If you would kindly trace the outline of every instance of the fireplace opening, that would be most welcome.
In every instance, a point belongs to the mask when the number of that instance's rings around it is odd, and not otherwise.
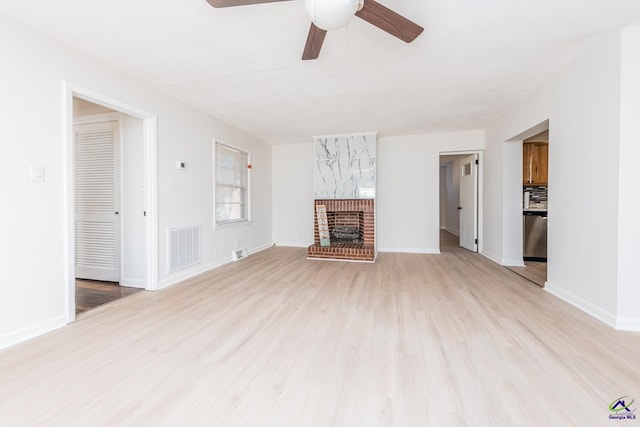
[[[331,241],[337,243],[363,243],[363,240],[361,236],[361,233],[358,227],[340,226],[336,226],[330,229],[330,233]]]
[[[363,212],[355,211],[329,211],[327,215],[331,243],[355,243],[364,244],[364,227]]]

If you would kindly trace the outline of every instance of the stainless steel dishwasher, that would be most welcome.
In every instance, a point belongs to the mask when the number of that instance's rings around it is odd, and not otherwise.
[[[523,211],[523,218],[524,241],[523,254],[524,260],[547,261],[547,211]]]

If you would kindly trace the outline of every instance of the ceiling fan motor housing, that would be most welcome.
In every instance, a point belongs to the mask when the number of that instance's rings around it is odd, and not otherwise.
[[[305,8],[313,23],[319,28],[325,30],[334,30],[345,26],[360,8],[363,0],[305,0]]]

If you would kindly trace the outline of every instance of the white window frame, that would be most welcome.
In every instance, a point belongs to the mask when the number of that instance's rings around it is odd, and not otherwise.
[[[248,166],[245,170],[247,175],[246,180],[246,218],[234,220],[228,220],[218,221],[217,215],[216,202],[217,181],[216,177],[217,167],[216,159],[217,145],[221,145],[231,150],[237,151],[246,155],[248,164],[249,166],[251,163],[251,155],[250,151],[242,147],[236,145],[230,144],[223,140],[214,138],[213,141],[213,225],[214,229],[247,225],[252,222],[251,215],[251,190],[252,186],[251,181],[251,170]]]

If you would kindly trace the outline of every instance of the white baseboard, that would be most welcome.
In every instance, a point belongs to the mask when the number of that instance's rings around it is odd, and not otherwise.
[[[305,243],[295,242],[278,242],[274,244],[277,246],[283,247],[287,247],[307,248],[313,243],[303,244]]]
[[[456,236],[457,237],[459,237],[459,230],[455,229],[454,229],[450,227],[445,226],[444,229],[448,232]]]
[[[617,320],[616,316],[589,302],[563,289],[558,287],[547,281],[545,284],[544,290],[590,315],[595,318],[612,327],[618,329]]]
[[[522,259],[503,259],[501,265],[506,266],[521,267],[525,267],[525,264]]]
[[[160,280],[159,285],[160,290],[181,282],[226,264],[232,262],[231,256],[208,264],[203,265],[199,265],[194,268],[190,268],[173,274],[170,276]]]
[[[62,315],[29,327],[1,336],[0,337],[0,349],[8,347],[60,328],[67,324],[67,315]]]
[[[484,251],[481,251],[480,254],[492,261],[500,265],[503,265],[502,262],[501,258],[500,258],[489,253]]]
[[[143,289],[145,289],[145,283],[144,279],[121,279],[119,283],[120,286],[127,287]]]
[[[159,289],[163,289],[214,269],[233,262],[232,256],[228,257],[224,258],[205,265],[199,265],[183,271],[177,272],[169,277],[162,279],[159,284]],[[252,249],[247,252],[251,255],[274,246],[273,243],[268,243]]]
[[[619,330],[627,331],[640,332],[640,318],[634,318],[616,317],[616,329]]]
[[[499,257],[484,251],[478,252],[485,257],[498,264],[507,267],[511,266],[514,267],[526,267],[522,259],[503,259]]]
[[[248,252],[249,255],[257,253],[272,247],[276,244],[274,243],[269,243],[257,247],[250,250]]]
[[[426,254],[441,254],[439,248],[435,249],[421,248],[377,248],[378,253],[379,252],[405,253]]]

